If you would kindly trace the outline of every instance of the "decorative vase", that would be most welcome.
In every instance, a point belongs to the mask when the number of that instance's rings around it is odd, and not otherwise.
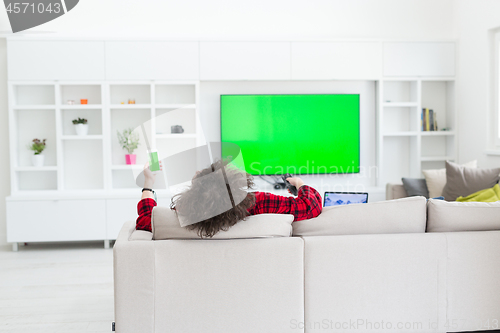
[[[135,164],[136,164],[136,155],[134,154],[127,154],[125,155],[126,159],[126,164],[130,165]]]
[[[76,134],[79,136],[86,136],[88,133],[88,124],[83,124],[79,123],[81,124],[75,124],[74,127],[75,125]]]
[[[32,155],[32,163],[34,167],[43,167],[44,163],[44,155],[42,154],[35,154],[37,155]]]

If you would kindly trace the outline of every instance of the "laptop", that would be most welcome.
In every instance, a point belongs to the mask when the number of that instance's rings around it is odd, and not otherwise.
[[[325,192],[324,197],[324,207],[346,205],[350,204],[367,203],[368,201],[368,193],[360,192]]]

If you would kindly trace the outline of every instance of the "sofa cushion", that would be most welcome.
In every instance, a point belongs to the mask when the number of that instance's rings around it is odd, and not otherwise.
[[[423,197],[429,198],[429,191],[427,187],[425,178],[407,178],[403,177],[402,179],[403,185],[408,196],[425,196]]]
[[[322,213],[317,217],[312,219],[294,222],[293,225],[293,235],[298,236],[348,235],[351,234],[380,234],[403,233],[424,233],[426,224],[426,198],[421,197],[410,197],[394,200],[371,203],[340,206],[324,207]]]
[[[290,214],[260,214],[258,215],[250,216],[234,225],[226,231],[221,231],[215,235],[212,239],[226,239],[249,238],[282,237],[289,237],[292,233],[292,224],[294,216]],[[153,210],[152,215],[152,231],[154,240],[167,239],[201,239],[196,230],[190,230],[181,226],[175,211],[169,208],[156,206]]]
[[[447,201],[454,201],[460,196],[467,196],[478,191],[492,187],[499,182],[500,168],[494,168],[490,169],[480,168],[479,169],[466,167],[447,161],[446,164],[446,174],[447,182],[443,190],[443,195]]]
[[[429,191],[429,197],[432,198],[437,197],[442,195],[444,187],[447,181],[446,174],[446,168],[442,168],[444,169],[440,169],[424,170],[422,172],[426,180],[426,184]],[[477,161],[476,160],[469,162],[461,165],[470,168],[477,168]]]
[[[500,230],[500,201],[490,203],[482,202],[449,202],[441,200],[429,199],[427,206],[427,232],[443,232],[466,231],[475,231]]]

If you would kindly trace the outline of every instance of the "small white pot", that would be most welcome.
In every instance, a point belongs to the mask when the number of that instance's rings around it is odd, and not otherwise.
[[[84,136],[88,134],[88,124],[76,124],[74,125],[76,132],[76,134],[79,136]]]
[[[44,156],[43,154],[40,154],[36,155],[32,155],[32,163],[34,167],[43,167],[44,163]]]

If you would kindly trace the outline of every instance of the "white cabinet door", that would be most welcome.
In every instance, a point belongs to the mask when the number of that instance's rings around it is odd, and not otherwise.
[[[136,199],[106,199],[106,238],[111,240],[116,239],[124,223],[129,221],[136,220],[138,216],[137,211],[137,205],[139,201],[139,197]]]
[[[105,72],[104,69],[104,42],[96,41],[9,41],[7,46],[8,60],[8,72],[9,80],[103,80]]]
[[[200,80],[289,80],[291,77],[290,60],[290,42],[200,42]]]
[[[378,42],[292,42],[292,80],[324,80],[347,79],[377,79],[381,76],[382,52],[382,44]]]
[[[111,41],[106,43],[106,79],[111,80],[199,80],[199,42],[175,42],[153,41]]]
[[[455,76],[455,43],[451,42],[388,42],[384,44],[383,72],[385,76]]]
[[[7,201],[7,242],[33,242],[56,241],[99,240],[105,239],[105,200],[38,200],[32,201],[21,200],[17,201]]]

